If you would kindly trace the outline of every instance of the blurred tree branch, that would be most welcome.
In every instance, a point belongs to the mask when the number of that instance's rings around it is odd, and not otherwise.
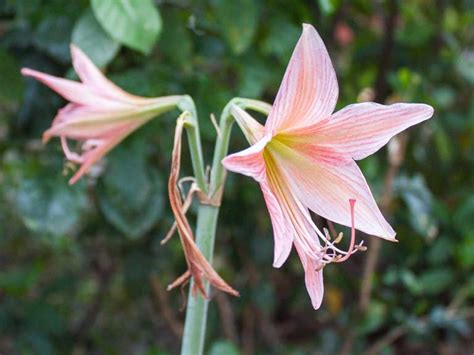
[[[396,0],[390,0],[388,3],[388,14],[386,15],[384,40],[378,66],[378,72],[375,87],[375,101],[383,103],[388,95],[387,73],[390,67],[394,43],[394,37],[395,23],[398,12],[398,8]],[[359,296],[359,308],[361,312],[365,312],[370,302],[372,287],[373,275],[376,268],[381,247],[382,240],[379,238],[372,238],[369,245],[368,252],[364,268],[362,280],[362,284]],[[387,212],[393,196],[393,181],[399,169],[405,153],[406,139],[400,141],[399,150],[388,157],[389,167],[384,180],[384,192],[381,198],[380,203],[383,212]]]

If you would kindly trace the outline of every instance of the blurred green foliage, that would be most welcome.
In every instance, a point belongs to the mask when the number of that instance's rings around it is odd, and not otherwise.
[[[216,294],[211,303],[207,351],[211,354],[307,354],[364,353],[387,335],[398,334],[394,341],[379,342],[381,354],[416,353],[468,354],[474,351],[473,309],[474,289],[474,5],[470,0],[355,1],[333,0],[235,0],[118,1],[0,0],[0,354],[173,354],[179,349],[183,298],[179,290],[166,294],[165,287],[185,270],[185,263],[177,237],[162,247],[159,242],[173,222],[165,192],[176,111],[154,121],[125,141],[77,185],[69,186],[66,178],[74,167],[64,161],[58,142],[42,145],[39,138],[64,102],[57,95],[34,81],[21,78],[18,68],[26,66],[60,76],[73,77],[68,46],[74,41],[118,84],[137,95],[191,94],[197,102],[208,163],[215,133],[208,115],[216,113],[235,95],[272,101],[304,21],[314,25],[324,40],[334,61],[341,89],[338,107],[373,96],[380,102],[426,102],[435,107],[435,118],[409,131],[406,158],[394,181],[394,194],[388,214],[400,242],[383,244],[369,308],[361,314],[357,305],[366,255],[362,253],[343,264],[325,268],[326,295],[321,311],[312,311],[298,258],[294,254],[280,271],[271,267],[273,242],[270,222],[257,185],[249,179],[229,174],[218,232],[215,266],[228,281],[242,293],[238,299]],[[383,195],[388,156],[385,149],[360,163],[377,198]],[[243,148],[247,144],[237,129],[232,135],[231,152]],[[184,173],[191,172],[187,156]]]

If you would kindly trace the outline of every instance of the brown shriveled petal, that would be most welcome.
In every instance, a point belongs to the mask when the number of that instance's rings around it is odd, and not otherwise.
[[[193,197],[195,193],[199,193],[200,191],[196,183],[193,183],[190,188],[187,194],[183,204],[183,214],[187,213],[188,210],[191,205]],[[163,245],[169,241],[177,230],[177,225],[176,221],[175,221],[170,229],[165,236],[161,241],[160,244]]]
[[[178,231],[188,267],[188,271],[169,286],[168,289],[176,287],[189,279],[189,275],[193,277],[195,287],[192,292],[199,291],[205,297],[207,297],[202,277],[208,280],[210,284],[219,289],[235,296],[240,294],[227,284],[216,272],[202,254],[195,243],[193,233],[185,214],[185,207],[183,203],[178,185],[178,181],[180,168],[181,146],[182,133],[186,115],[184,112],[178,120],[175,133],[170,175],[168,183],[168,189],[170,204],[175,218]]]

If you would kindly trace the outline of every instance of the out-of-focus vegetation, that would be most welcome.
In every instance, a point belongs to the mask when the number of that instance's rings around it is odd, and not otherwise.
[[[184,297],[179,290],[167,293],[166,286],[186,268],[178,237],[161,247],[160,241],[173,221],[166,200],[166,185],[176,112],[159,118],[129,138],[78,184],[69,187],[67,179],[74,167],[66,163],[57,140],[43,147],[39,138],[64,102],[57,95],[34,81],[21,78],[19,68],[25,66],[73,79],[68,44],[75,41],[117,84],[134,93],[147,96],[191,93],[199,109],[206,158],[209,163],[215,133],[209,117],[235,95],[272,101],[304,21],[313,24],[324,39],[336,68],[340,85],[340,107],[359,100],[425,102],[435,107],[435,118],[409,131],[402,166],[389,166],[386,148],[360,163],[377,198],[385,198],[386,213],[398,234],[399,243],[383,242],[374,275],[370,278],[372,290],[366,310],[358,307],[364,270],[372,244],[367,236],[369,252],[360,253],[341,265],[331,265],[325,269],[326,294],[321,310],[313,312],[304,286],[303,272],[296,254],[280,270],[272,269],[272,229],[258,186],[250,179],[230,174],[228,178],[217,238],[215,267],[241,294],[240,299],[214,293],[210,311],[207,352],[211,354],[362,354],[371,351],[387,354],[471,354],[474,350],[474,90],[474,4],[470,0],[354,1],[335,0],[131,1],[0,0],[0,354],[175,354],[179,349]],[[232,137],[231,152],[247,146],[237,128]]]

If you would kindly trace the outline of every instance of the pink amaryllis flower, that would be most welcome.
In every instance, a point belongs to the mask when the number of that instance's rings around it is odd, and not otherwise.
[[[355,161],[373,154],[389,141],[391,137],[409,127],[431,117],[433,113],[432,107],[424,104],[396,104],[387,106],[374,103],[353,104],[333,113],[338,96],[338,85],[335,72],[325,46],[315,29],[310,25],[304,24],[302,33],[291,58],[275,101],[264,127],[236,105],[231,110],[251,146],[243,151],[230,155],[223,160],[224,166],[229,170],[252,177],[259,183],[270,215],[274,233],[274,266],[279,267],[284,263],[294,245],[305,270],[305,283],[315,309],[320,307],[323,294],[323,282],[322,269],[327,263],[344,261],[356,251],[354,228],[369,234],[394,241],[395,233],[378,208],[365,179]],[[311,219],[310,210],[327,219],[346,226],[352,226],[351,240],[349,250],[345,252],[336,246],[338,240],[332,240],[326,231],[321,232]]]
[[[22,69],[22,74],[36,79],[58,93],[71,102],[59,111],[52,124],[51,128],[44,132],[43,141],[47,142],[51,137],[56,136],[60,137],[63,150],[67,159],[81,165],[69,182],[73,185],[95,163],[132,132],[159,114],[172,109],[179,103],[183,96],[170,96],[154,98],[145,98],[129,94],[107,79],[85,54],[77,47],[71,44],[71,51],[74,68],[82,82],[80,82],[59,78],[27,68]],[[67,143],[68,139],[79,141],[81,153],[76,153],[70,150]]]

